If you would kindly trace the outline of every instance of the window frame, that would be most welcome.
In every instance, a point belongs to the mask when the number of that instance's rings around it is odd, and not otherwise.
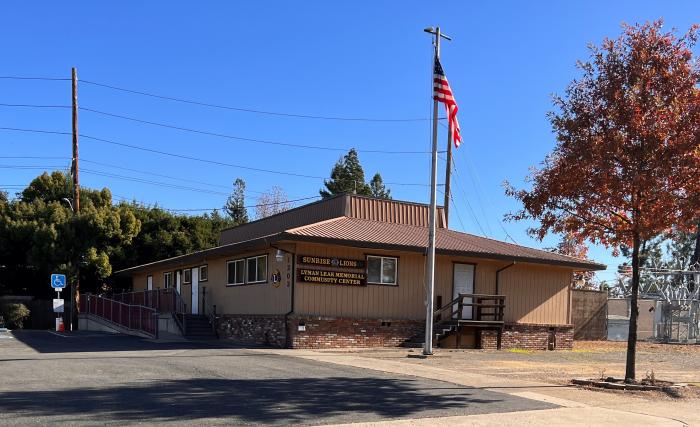
[[[248,257],[245,259],[246,273],[245,278],[246,284],[255,284],[266,283],[268,279],[267,280],[268,266],[269,266],[268,259],[268,254],[255,255],[257,256]],[[256,260],[255,266],[256,276],[258,280],[252,281],[249,280],[249,265],[251,260]],[[257,276],[259,263],[258,261],[261,257],[265,259],[265,270],[262,279]]]
[[[168,272],[164,272],[163,276],[164,278],[163,284],[165,289],[171,288],[174,287],[174,274],[173,270]],[[169,281],[165,279],[169,277]]]
[[[378,255],[366,254],[366,280],[367,284],[373,285],[386,286],[398,286],[399,266],[399,257],[394,256]],[[383,282],[383,273],[384,259],[391,259],[395,261],[394,282]],[[370,280],[369,270],[370,264],[370,258],[380,258],[380,269],[379,282],[375,282]]]
[[[247,265],[245,258],[235,259],[226,261],[227,282],[226,286],[241,286],[246,284],[247,270]],[[242,282],[235,282],[237,274],[237,265],[233,275],[234,280],[233,283],[230,279],[230,272],[229,265],[233,263],[234,264],[238,263],[243,261],[243,267],[244,271],[243,280]]]
[[[192,269],[190,268],[186,268],[188,269],[183,269],[182,278],[182,283],[185,284],[191,284],[192,282]],[[187,276],[187,275],[188,271],[190,277],[188,281]]]
[[[208,264],[204,264],[197,267],[198,268],[198,272],[199,282],[204,282],[208,281]],[[206,277],[203,278],[202,271],[202,269],[205,269],[206,273]]]

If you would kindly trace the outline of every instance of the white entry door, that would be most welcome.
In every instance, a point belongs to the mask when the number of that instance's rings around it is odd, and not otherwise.
[[[197,268],[192,268],[191,272],[191,290],[192,294],[191,307],[191,314],[199,314],[199,292],[198,285],[199,279],[198,275],[199,269]]]
[[[454,263],[453,282],[453,299],[458,297],[459,294],[469,294],[474,293],[474,278],[475,266],[472,264],[468,264]],[[472,319],[473,307],[463,307],[462,318],[465,319]],[[465,298],[463,303],[472,303],[472,298]],[[457,310],[459,306],[454,306],[453,311]]]
[[[147,290],[151,291],[152,289],[153,291],[153,277],[149,275],[148,277],[147,275]]]

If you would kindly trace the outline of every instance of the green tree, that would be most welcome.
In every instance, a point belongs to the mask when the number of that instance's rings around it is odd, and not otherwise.
[[[369,185],[370,187],[372,197],[384,199],[391,199],[390,190],[386,188],[385,184],[384,184],[381,176],[379,173],[375,173]]]
[[[65,199],[70,197],[70,177],[62,172],[45,173],[33,180],[17,199],[0,204],[0,261],[0,286],[13,292],[41,296],[50,296],[50,288],[46,282],[50,273],[66,273],[74,283],[78,269],[80,271],[81,289],[94,290],[112,273],[111,257],[119,252],[119,248],[130,243],[140,230],[140,223],[129,209],[112,206],[110,190],[106,189],[99,191],[85,188],[81,193],[81,212],[75,216]]]
[[[372,191],[369,185],[365,181],[364,171],[360,163],[357,151],[353,147],[349,152],[337,161],[332,170],[330,180],[324,180],[325,189],[318,191],[323,198],[327,198],[339,194],[355,194],[368,196],[372,196]]]
[[[246,185],[244,180],[238,177],[233,184],[233,192],[228,198],[224,207],[224,210],[235,225],[243,224],[248,222],[248,215],[247,210],[245,207],[245,189]]]
[[[329,180],[324,180],[325,189],[321,189],[319,192],[324,199],[339,194],[355,194],[387,199],[391,198],[389,189],[387,189],[380,174],[376,172],[369,184],[365,183],[365,176],[364,171],[361,165],[357,151],[353,148],[345,155],[338,160],[331,171],[331,176]]]
[[[110,192],[106,189],[99,191],[83,187],[81,194],[81,213],[75,217],[66,199],[71,199],[70,176],[60,172],[40,175],[12,201],[0,196],[0,293],[23,294],[46,298],[52,295],[47,283],[50,272],[62,272],[68,274],[73,282],[77,262],[80,263],[81,291],[113,291],[129,289],[130,281],[123,278],[111,276],[113,271],[212,247],[218,244],[221,230],[238,224],[215,211],[198,216],[176,215],[157,206],[151,207],[136,202],[113,205]]]

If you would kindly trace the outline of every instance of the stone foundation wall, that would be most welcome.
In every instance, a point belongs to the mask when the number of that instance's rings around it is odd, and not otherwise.
[[[511,349],[548,350],[550,341],[553,340],[555,349],[569,350],[573,348],[573,343],[574,329],[572,325],[562,325],[556,326],[548,325],[526,324],[512,324],[505,326],[502,336],[502,349]],[[481,331],[481,348],[486,349],[497,349],[497,332],[489,330],[487,331]]]
[[[285,347],[286,339],[285,315],[222,315],[218,321],[217,328],[221,338],[230,339],[234,341],[246,344],[255,344],[268,345],[276,347]]]
[[[419,320],[362,319],[328,317],[296,316],[289,319],[289,331],[291,346],[295,348],[307,348],[311,349],[355,347],[398,347],[405,341],[410,339],[424,330],[424,322]]]

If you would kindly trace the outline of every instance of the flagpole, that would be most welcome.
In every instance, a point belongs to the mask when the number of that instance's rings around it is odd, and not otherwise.
[[[438,100],[434,96],[433,105],[433,114],[432,123],[433,127],[432,138],[431,175],[431,188],[429,222],[429,238],[427,255],[426,288],[426,307],[425,340],[423,352],[424,355],[433,355],[433,317],[434,311],[433,307],[434,295],[435,261],[436,231],[436,215],[437,169],[438,105]],[[440,58],[440,42],[442,37],[449,40],[450,38],[441,34],[439,27],[434,28],[426,28],[424,31],[434,35],[434,55],[433,68]]]

